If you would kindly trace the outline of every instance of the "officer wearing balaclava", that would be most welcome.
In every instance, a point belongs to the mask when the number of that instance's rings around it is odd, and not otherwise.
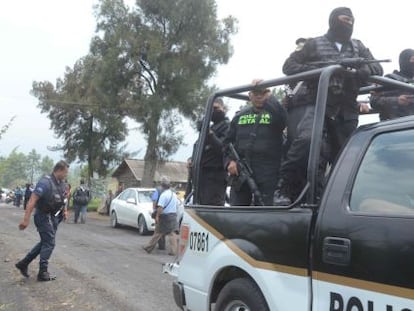
[[[199,180],[199,203],[205,205],[224,206],[226,193],[227,180],[227,174],[223,166],[223,141],[229,128],[229,119],[226,117],[224,103],[222,97],[217,97],[213,103],[213,109],[210,125],[201,157],[200,169],[201,168]],[[194,147],[193,154],[193,158],[197,143],[197,141]]]
[[[333,9],[329,16],[329,28],[326,34],[318,37],[308,39],[301,49],[296,49],[283,64],[283,71],[287,76],[310,70],[324,67],[324,65],[316,65],[312,62],[338,61],[345,58],[363,58],[369,60],[375,59],[371,53],[360,40],[352,39],[355,18],[351,10],[345,6]],[[335,74],[330,80],[328,97],[326,109],[326,116],[324,125],[327,136],[324,144],[329,152],[323,153],[321,159],[325,161],[334,162],[343,144],[356,128],[358,123],[359,109],[356,102],[359,89],[366,81],[369,75],[382,75],[383,71],[380,63],[372,63],[357,68],[352,76],[339,73]],[[296,196],[302,189],[298,184],[298,179],[303,185],[306,180],[306,173],[313,123],[318,83],[318,78],[305,82],[307,93],[303,102],[306,107],[303,111],[303,115],[296,133],[296,137],[292,141],[280,171],[280,179],[278,185],[278,190],[275,194],[274,205],[289,205]],[[321,163],[322,168],[325,163]]]
[[[414,76],[414,50],[412,49],[405,49],[400,53],[399,58],[400,71],[400,75],[408,79],[413,80]]]
[[[379,112],[380,120],[387,120],[414,114],[414,94],[411,94],[404,90],[398,89],[393,90],[389,90],[381,92],[376,92],[371,95],[370,101],[371,107]],[[414,49],[404,49],[399,56],[399,61],[400,71],[394,70],[394,72],[385,76],[387,77],[405,83],[414,84]]]
[[[328,36],[335,42],[343,44],[347,43],[351,38],[353,32],[354,18],[352,13],[350,9],[345,7],[340,7],[333,10],[330,15],[329,20],[329,25]]]

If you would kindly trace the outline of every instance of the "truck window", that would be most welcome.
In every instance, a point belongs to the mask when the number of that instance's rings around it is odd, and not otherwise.
[[[360,165],[351,193],[350,211],[378,214],[414,215],[414,130],[405,130],[380,134],[373,139]]]

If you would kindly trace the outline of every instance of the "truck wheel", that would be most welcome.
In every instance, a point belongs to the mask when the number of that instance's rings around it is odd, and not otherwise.
[[[267,304],[260,290],[254,282],[247,278],[239,278],[231,281],[225,285],[219,294],[215,307],[215,311],[254,311],[258,310],[265,311],[269,311]]]
[[[138,219],[138,226],[139,234],[142,235],[146,235],[148,234],[148,230],[147,225],[145,219],[141,214]]]

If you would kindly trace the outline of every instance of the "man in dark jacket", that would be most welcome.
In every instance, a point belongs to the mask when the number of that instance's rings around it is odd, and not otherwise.
[[[382,92],[373,93],[370,99],[370,103],[373,109],[377,110],[379,113],[380,120],[386,120],[414,114],[414,94],[408,94],[408,92],[400,89],[391,90]],[[405,83],[414,84],[414,49],[404,49],[399,56],[399,61],[400,71],[396,70],[392,73],[385,76]]]
[[[232,182],[230,196],[230,204],[238,206],[255,204],[256,206],[261,204],[257,197],[253,197],[252,190],[249,186],[246,180],[240,180],[239,169],[236,160],[229,151],[229,143],[233,144],[240,158],[250,166],[253,172],[253,178],[258,187],[265,205],[272,205],[273,195],[276,185],[275,176],[278,176],[281,158],[283,153],[283,131],[286,125],[286,111],[280,104],[275,97],[270,95],[270,90],[256,86],[249,94],[252,105],[243,109],[235,115],[230,124],[230,128],[224,141],[225,149],[225,166],[228,172],[232,177]],[[252,83],[256,85],[261,81],[256,80]]]
[[[370,75],[382,75],[382,68],[379,63],[363,64],[355,70],[355,76],[336,74],[331,78],[326,110],[325,129],[327,135],[324,151],[321,155],[321,161],[333,163],[340,149],[358,125],[359,107],[356,100],[360,86],[364,85]],[[329,18],[329,29],[327,34],[319,37],[308,39],[301,49],[296,49],[286,61],[283,67],[283,72],[288,75],[319,68],[325,66],[322,64],[315,65],[314,62],[333,61],[345,58],[362,58],[370,60],[374,59],[369,50],[359,40],[351,39],[354,22],[354,18],[350,8],[340,7],[332,11]],[[290,146],[285,159],[282,164],[278,186],[278,190],[275,194],[275,205],[289,205],[300,190],[294,186],[298,179],[306,180],[306,173],[315,108],[315,104],[317,92],[317,80],[303,82],[306,89],[305,100],[307,104],[303,112],[303,116],[296,129],[296,136]],[[320,167],[324,167],[323,162]]]

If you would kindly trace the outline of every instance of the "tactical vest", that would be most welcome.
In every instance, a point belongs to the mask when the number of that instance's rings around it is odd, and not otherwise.
[[[345,110],[349,109],[354,110],[350,113],[358,115],[357,107],[355,103],[358,92],[359,86],[353,79],[346,79],[342,74],[336,74],[330,79],[329,87],[330,99],[327,104],[326,115],[331,118],[337,116],[342,106],[346,107]],[[328,61],[337,60],[345,58],[352,58],[359,57],[359,46],[357,40],[351,39],[351,44],[342,45],[341,51],[339,51],[335,43],[330,41],[326,36],[322,36],[314,38],[316,49],[316,54],[311,57],[322,61]],[[314,99],[316,95],[316,86],[310,87]]]
[[[382,109],[380,109],[380,120],[387,120],[410,115],[414,115],[414,103],[406,106],[396,104],[394,105],[386,106]],[[392,73],[384,76],[404,83],[413,84],[414,80],[409,78],[405,76],[401,73],[397,71],[395,71]],[[401,89],[395,89],[391,90],[382,92],[382,95],[384,98],[389,97],[397,97],[401,95],[408,93]],[[374,108],[378,108],[375,105]]]
[[[236,116],[237,132],[235,146],[239,153],[240,157],[254,161],[267,160],[276,162],[281,155],[283,139],[282,136],[282,131],[284,127],[276,114],[278,112],[265,108],[261,113],[255,112],[253,108],[249,107],[239,112]],[[258,126],[255,122],[259,122]]]
[[[44,213],[53,213],[57,211],[64,206],[64,195],[65,187],[64,183],[59,184],[61,185],[56,184],[55,180],[50,174],[41,178],[46,180],[49,185],[49,190],[46,196],[39,199],[37,203],[37,207]]]

